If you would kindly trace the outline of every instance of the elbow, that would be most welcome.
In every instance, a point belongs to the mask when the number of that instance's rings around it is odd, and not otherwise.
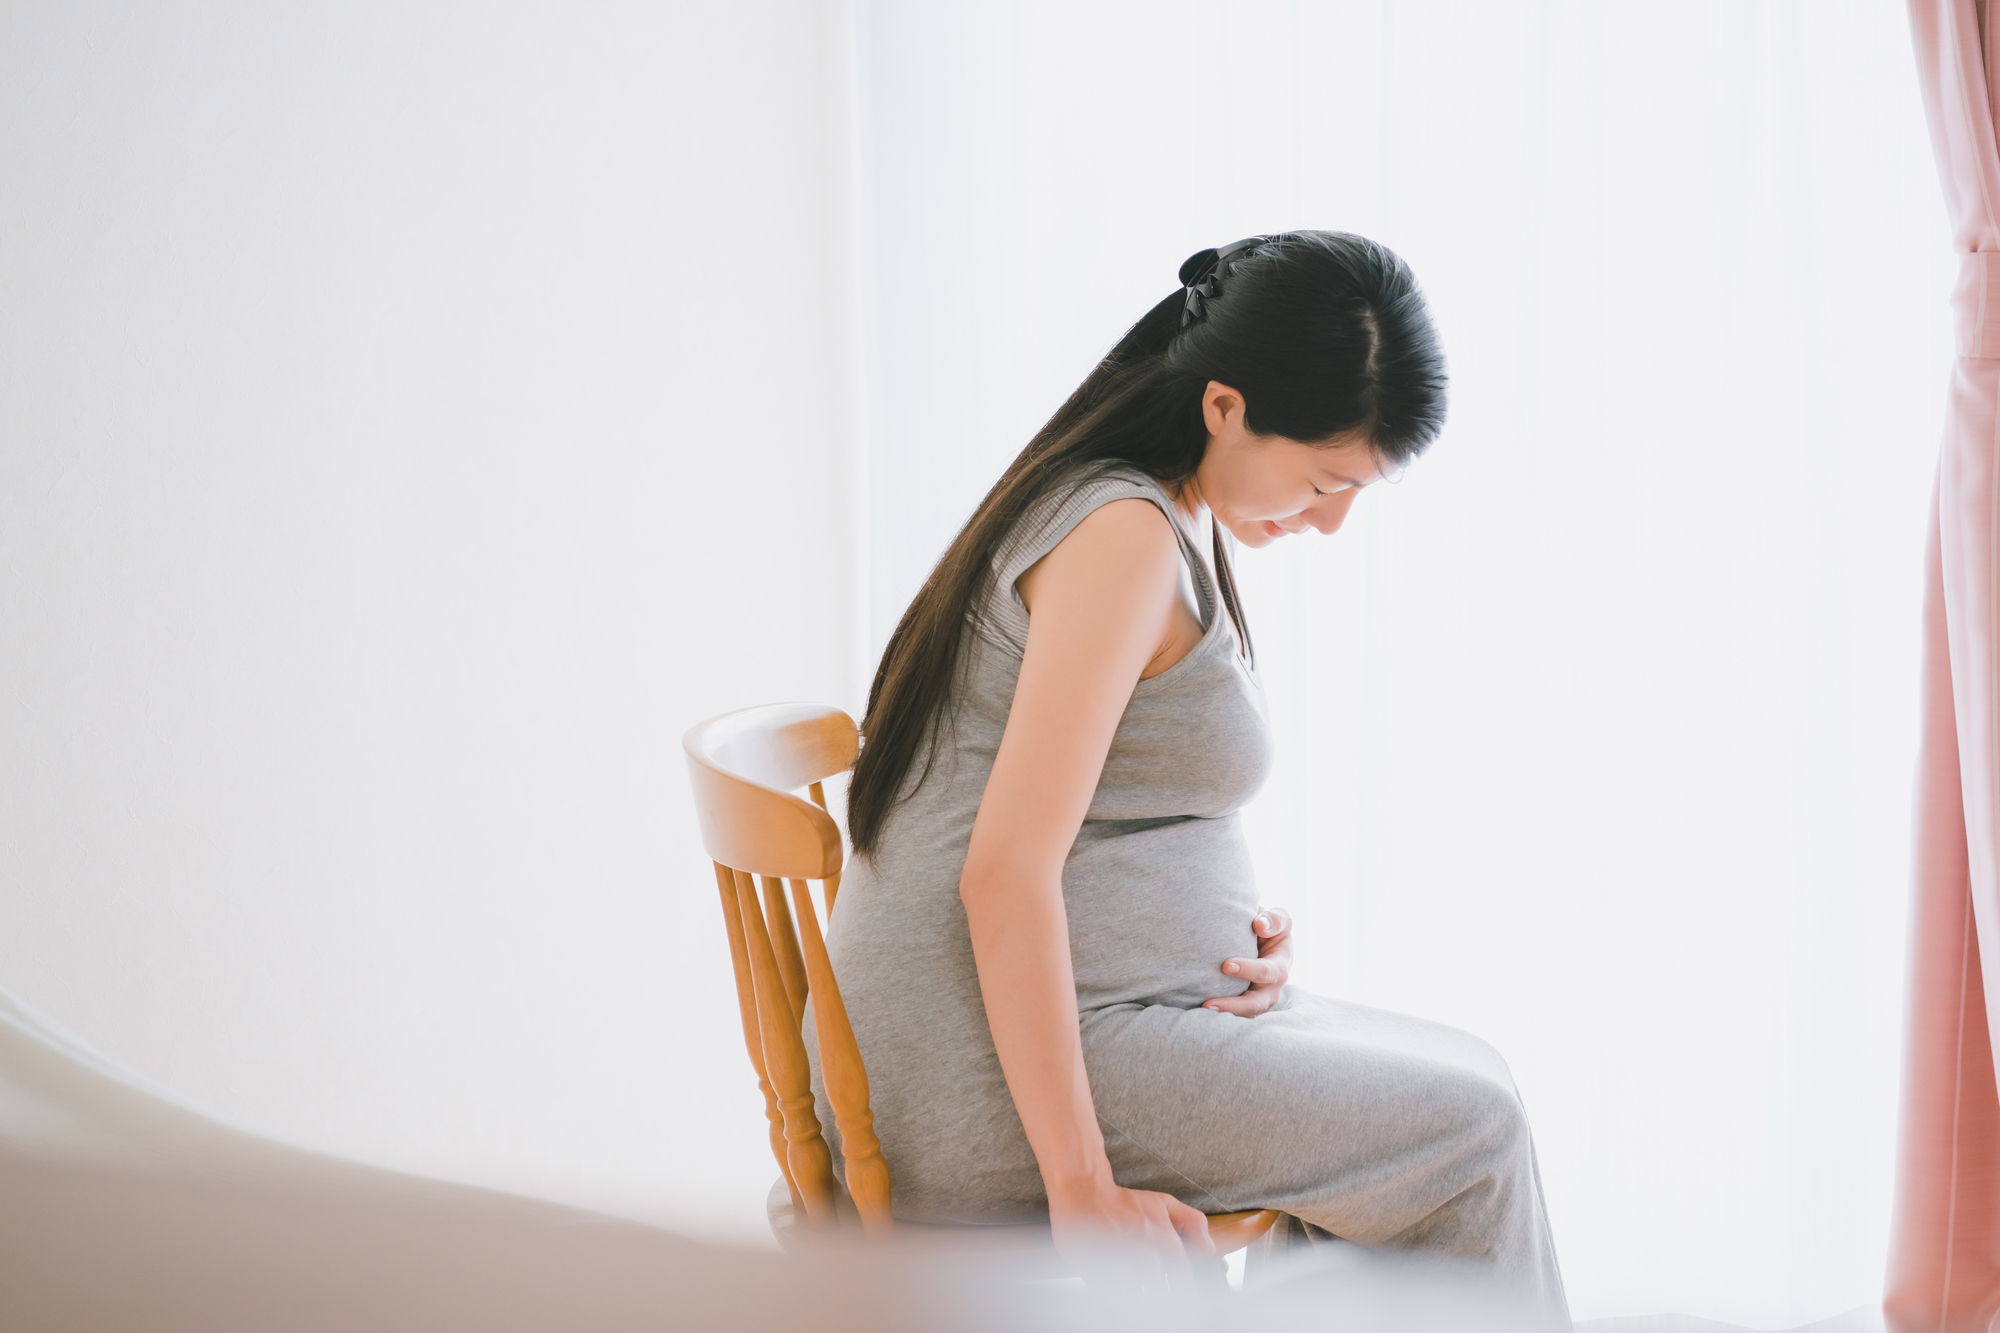
[[[969,911],[974,911],[993,897],[996,877],[991,868],[968,860],[961,874],[959,886],[959,897],[962,905]]]
[[[1060,865],[1053,869],[1022,863],[1019,858],[974,855],[968,859],[961,873],[959,885],[959,899],[970,915],[1000,902],[1018,902],[1038,889],[1046,889],[1059,899],[1061,894]]]

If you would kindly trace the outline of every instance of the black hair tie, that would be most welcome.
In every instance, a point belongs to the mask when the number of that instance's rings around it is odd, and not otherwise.
[[[1227,276],[1230,263],[1254,250],[1270,238],[1265,236],[1256,236],[1237,241],[1219,249],[1206,249],[1193,254],[1180,266],[1179,277],[1186,290],[1180,326],[1183,330],[1192,322],[1205,317],[1207,303],[1220,295],[1222,280]]]

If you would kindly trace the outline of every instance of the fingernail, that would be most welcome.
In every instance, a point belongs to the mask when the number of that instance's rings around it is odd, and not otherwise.
[[[1263,915],[1256,917],[1256,925],[1261,928],[1269,928],[1271,924],[1270,917]]]
[[[1224,970],[1232,975],[1240,972],[1240,966],[1236,962],[1232,961],[1224,964]]]

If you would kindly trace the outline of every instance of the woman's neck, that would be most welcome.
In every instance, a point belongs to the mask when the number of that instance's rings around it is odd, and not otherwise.
[[[1190,475],[1170,490],[1176,508],[1192,528],[1198,528],[1200,519],[1207,513],[1207,507],[1201,495],[1198,478]]]

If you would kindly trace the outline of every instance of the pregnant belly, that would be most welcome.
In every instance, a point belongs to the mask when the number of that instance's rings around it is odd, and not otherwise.
[[[1257,942],[1250,923],[1260,905],[1249,856],[1235,815],[1217,819],[1086,822],[1064,868],[1064,893],[1080,1009],[1087,1011],[1121,1003],[1166,1004],[1190,1009],[1211,998],[1239,994],[1247,987],[1219,971],[1226,958],[1256,956]]]

